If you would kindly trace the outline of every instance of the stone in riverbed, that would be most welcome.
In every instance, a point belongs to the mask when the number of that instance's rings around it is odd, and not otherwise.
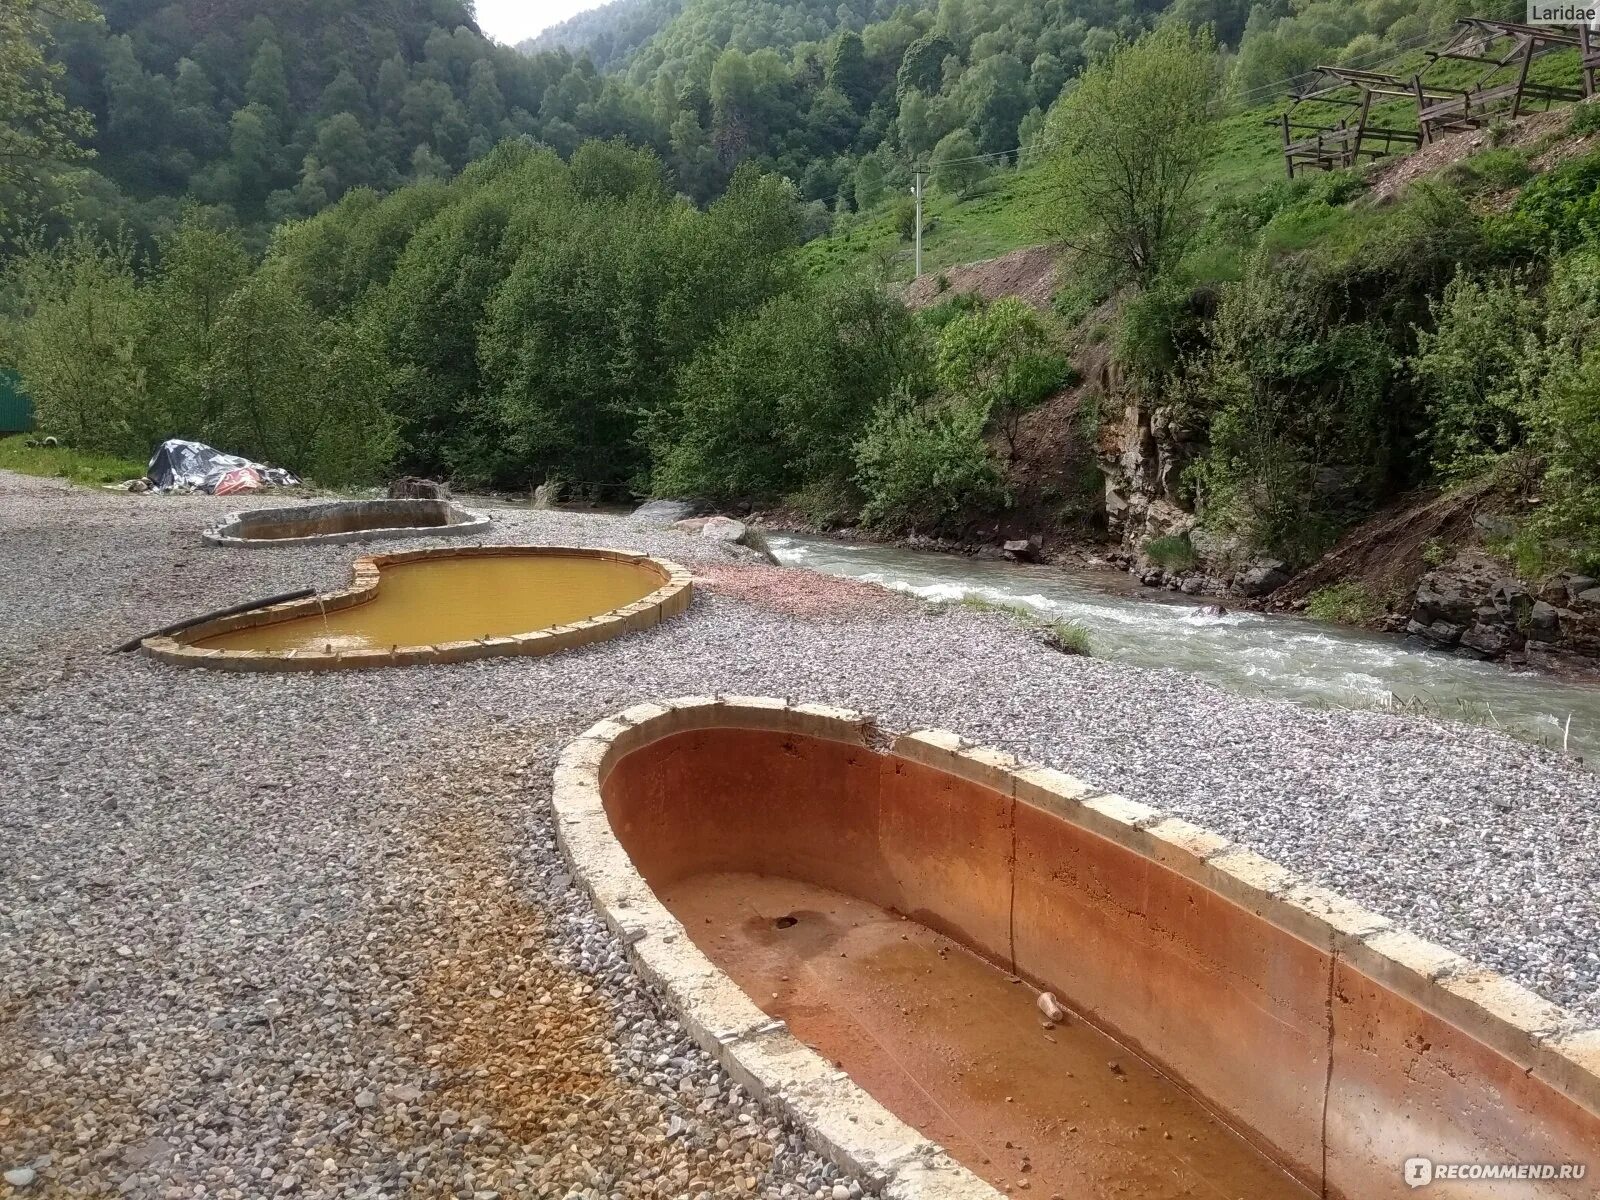
[[[692,517],[703,510],[703,506],[694,501],[660,499],[650,501],[642,505],[631,514],[633,518],[655,522],[666,525]]]
[[[1456,645],[1460,640],[1465,630],[1463,626],[1440,620],[1426,625],[1414,618],[1406,625],[1406,633],[1421,638],[1437,646],[1448,647]]]
[[[1235,585],[1245,595],[1253,597],[1265,595],[1286,584],[1291,577],[1287,564],[1279,560],[1269,559],[1261,562],[1240,574]]]
[[[732,544],[738,543],[746,536],[746,527],[744,523],[724,516],[714,516],[705,520],[700,532],[702,536],[711,540]]]
[[[1543,641],[1554,641],[1560,634],[1560,615],[1558,609],[1543,601],[1538,601],[1533,605],[1528,618],[1528,632],[1530,637]]]
[[[5,1171],[3,1177],[6,1183],[17,1189],[28,1188],[36,1179],[36,1172],[30,1167],[21,1167]]]
[[[1460,646],[1486,658],[1498,658],[1514,648],[1514,639],[1504,628],[1494,625],[1477,624],[1470,629],[1460,638]]]

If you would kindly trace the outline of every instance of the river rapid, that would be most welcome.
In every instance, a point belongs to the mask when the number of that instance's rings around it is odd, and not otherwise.
[[[1416,647],[1405,639],[1320,623],[1306,618],[1241,611],[1218,616],[1203,613],[1204,601],[1144,589],[1124,573],[973,559],[958,555],[787,534],[768,538],[778,560],[786,565],[874,583],[932,601],[959,601],[973,598],[1026,610],[1048,621],[1072,621],[1087,630],[1096,657],[1192,672],[1235,691],[1286,698],[1305,703],[1349,707],[1419,706],[1429,714],[1490,725],[1600,762],[1600,689]]]

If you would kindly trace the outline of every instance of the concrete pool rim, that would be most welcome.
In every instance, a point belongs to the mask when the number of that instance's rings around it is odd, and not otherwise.
[[[1457,1031],[1589,1114],[1600,1114],[1600,1031],[1499,974],[1421,938],[1217,834],[1128,799],[1096,790],[1057,770],[1035,766],[941,730],[922,729],[898,735],[882,732],[872,717],[841,708],[767,697],[693,696],[632,707],[591,727],[564,749],[554,773],[552,802],[558,845],[643,979],[657,988],[691,1037],[759,1100],[797,1123],[813,1146],[897,1200],[997,1200],[1003,1193],[957,1163],[759,1008],[693,941],[639,872],[611,825],[601,789],[615,766],[633,752],[684,733],[746,730],[840,743],[922,766],[1027,803],[1178,875],[1371,978],[1397,997]]]
[[[441,499],[383,499],[340,501],[245,510],[229,513],[219,524],[202,532],[203,541],[211,545],[232,548],[342,544],[378,539],[430,538],[466,536],[485,532],[493,520],[490,515]],[[275,538],[248,536],[252,527],[298,523],[310,524],[342,515],[372,516],[381,519],[428,513],[440,514],[446,519],[438,525],[388,524],[367,528]]]
[[[359,558],[353,563],[350,587],[210,620],[177,633],[144,639],[140,646],[147,655],[173,665],[240,671],[304,671],[451,664],[495,657],[540,656],[648,629],[687,610],[692,596],[692,577],[684,567],[667,560],[610,548],[513,545],[427,548]],[[651,571],[661,585],[634,603],[575,622],[512,635],[381,650],[327,651],[226,650],[194,644],[217,635],[360,605],[377,597],[383,567],[426,560],[476,557],[580,557],[631,564]]]

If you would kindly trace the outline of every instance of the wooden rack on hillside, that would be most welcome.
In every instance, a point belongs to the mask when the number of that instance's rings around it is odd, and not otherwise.
[[[1308,83],[1290,93],[1291,103],[1279,120],[1283,138],[1283,150],[1289,177],[1294,179],[1297,167],[1322,170],[1348,168],[1359,164],[1362,158],[1375,159],[1393,153],[1396,144],[1415,149],[1420,143],[1419,131],[1371,124],[1371,108],[1376,97],[1414,98],[1412,83],[1384,73],[1329,66],[1317,67]],[[1312,123],[1299,112],[1303,104],[1350,110],[1331,125]]]
[[[1501,116],[1516,119],[1529,103],[1573,102],[1595,96],[1600,64],[1600,40],[1586,27],[1537,26],[1482,18],[1463,18],[1444,46],[1424,51],[1428,63],[1408,78],[1377,71],[1318,65],[1305,83],[1289,91],[1290,106],[1272,123],[1282,129],[1284,162],[1290,179],[1301,170],[1336,170],[1418,147],[1454,131],[1481,128]],[[1578,53],[1581,87],[1538,82],[1529,78],[1533,63],[1547,54],[1569,50]],[[1383,100],[1409,101],[1414,126],[1373,125],[1372,107]],[[1474,62],[1485,69],[1465,87],[1429,80],[1441,63]],[[1310,106],[1309,112],[1346,110],[1333,124],[1317,124],[1301,106]]]
[[[1592,93],[1592,89],[1537,83],[1528,78],[1533,62],[1549,53],[1567,50],[1583,51],[1583,42],[1576,30],[1475,18],[1463,18],[1455,35],[1442,49],[1426,51],[1429,62],[1415,77],[1418,85],[1419,124],[1424,144],[1448,132],[1483,127],[1502,114],[1516,120],[1527,101],[1543,101],[1546,109],[1554,102],[1575,102]],[[1421,94],[1427,72],[1441,62],[1475,62],[1487,68],[1468,88],[1438,89],[1450,92],[1448,98],[1428,103]]]

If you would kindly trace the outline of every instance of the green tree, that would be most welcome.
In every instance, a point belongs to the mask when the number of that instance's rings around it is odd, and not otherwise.
[[[907,91],[916,90],[926,94],[936,93],[941,89],[943,64],[945,59],[956,54],[956,48],[949,39],[938,33],[928,33],[920,37],[907,48],[897,73],[896,88],[902,99]]]
[[[807,289],[774,298],[748,316],[730,322],[690,362],[680,376],[673,403],[656,423],[657,453],[654,486],[659,494],[704,496],[722,499],[774,499],[813,483],[847,491],[852,471],[853,445],[877,403],[924,373],[925,352],[921,332],[903,305],[874,287],[852,282],[815,293]]]
[[[874,89],[860,33],[845,31],[836,37],[828,65],[827,84],[848,99],[852,107],[858,111],[864,111],[870,104]]]
[[[288,120],[290,105],[289,90],[282,51],[276,39],[262,41],[252,60],[245,88],[246,104],[259,106],[269,112],[280,122]]]
[[[88,152],[81,143],[94,132],[91,114],[70,104],[59,88],[65,68],[49,55],[56,29],[65,24],[99,21],[98,12],[85,0],[57,0],[47,5],[40,0],[0,0],[0,226],[12,215],[14,189],[38,187],[51,164],[84,157]]]
[[[933,151],[930,162],[933,181],[941,190],[954,194],[961,192],[982,178],[987,172],[987,164],[981,156],[976,140],[970,132],[964,128],[953,131],[941,139]]]
[[[885,188],[885,177],[882,167],[875,157],[867,156],[857,166],[854,174],[853,189],[854,198],[857,209],[864,212],[875,208],[883,199]]]
[[[1200,219],[1195,184],[1217,135],[1212,108],[1217,92],[1216,55],[1209,35],[1175,24],[1165,24],[1096,61],[1057,107],[1050,124],[1056,144],[1050,166],[1055,195],[1052,218],[1053,232],[1067,245],[1099,259],[1120,277],[1147,282],[1178,259]]]
[[[39,428],[63,437],[70,446],[119,454],[143,455],[149,452],[150,408],[145,373],[139,354],[148,315],[138,292],[131,249],[125,244],[108,244],[81,232],[48,249],[36,245],[11,266],[8,289],[19,299],[19,317],[11,331],[11,355],[34,402]]]
[[[278,273],[264,269],[229,296],[215,330],[214,385],[225,403],[217,421],[228,444],[247,454],[332,485],[378,479],[393,456],[396,446],[394,422],[384,403],[395,384],[395,375],[377,340],[364,328],[339,320],[321,321]]]
[[[208,441],[217,438],[222,402],[211,373],[217,350],[217,329],[228,300],[250,275],[251,261],[237,232],[222,225],[214,214],[191,207],[176,230],[162,239],[159,248],[160,270],[145,294],[151,318],[141,352],[160,428],[153,432],[152,442],[175,436]]]

